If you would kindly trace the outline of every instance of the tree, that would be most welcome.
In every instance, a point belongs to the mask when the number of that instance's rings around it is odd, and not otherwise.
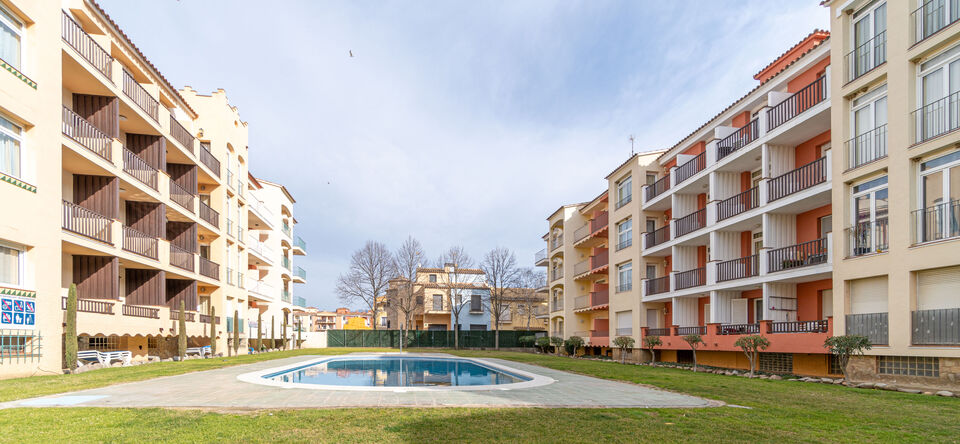
[[[182,299],[180,302],[178,322],[178,355],[181,361],[185,360],[187,344],[186,327],[185,307],[185,303]]]
[[[561,348],[564,344],[564,341],[562,337],[554,336],[550,338],[550,344],[554,346],[554,350],[557,355],[561,354],[560,353]]]
[[[750,367],[749,376],[753,378],[759,352],[768,348],[770,344],[768,339],[760,335],[749,335],[738,338],[734,344],[735,347],[740,347],[748,359]]]
[[[271,349],[275,349],[276,347],[275,330],[275,315],[271,315],[271,327],[270,331],[271,335]]]
[[[258,311],[257,330],[257,352],[261,352],[264,348],[262,342],[262,326],[263,328],[262,319],[262,312]]]
[[[286,350],[288,343],[288,313],[284,312],[282,320],[283,320],[282,328],[281,333],[281,349]]]
[[[619,336],[614,339],[613,343],[620,351],[620,358],[621,363],[624,363],[625,354],[628,349],[632,349],[635,343],[635,341],[632,337],[628,336]]]
[[[377,314],[378,297],[385,294],[390,280],[394,274],[394,263],[392,255],[383,243],[371,241],[367,241],[364,247],[354,252],[347,272],[338,277],[336,291],[343,302],[352,305],[365,305],[371,313]],[[376,322],[372,322],[374,331],[377,327]]]
[[[697,347],[705,343],[702,338],[700,334],[691,334],[689,335],[685,335],[682,339],[689,344],[692,350],[693,354],[693,358],[694,364],[693,371],[696,372],[697,370],[697,362],[696,353]]]
[[[301,346],[301,341],[302,323],[302,319],[298,319],[297,333],[295,345],[295,348],[299,349]]]
[[[655,348],[663,344],[659,336],[645,336],[642,340],[645,348],[649,350],[651,357],[651,364],[656,362]]]
[[[583,347],[585,343],[582,337],[578,336],[571,336],[564,342],[564,346],[567,352],[571,356],[576,356],[579,349]]]
[[[857,335],[844,335],[829,337],[825,340],[824,347],[829,349],[830,353],[837,356],[845,382],[849,382],[848,369],[849,358],[853,355],[863,355],[864,350],[869,350],[873,347],[868,337]]]
[[[547,353],[549,348],[551,344],[551,338],[544,336],[536,339],[535,343],[542,353]]]
[[[446,280],[445,284],[450,307],[454,320],[454,329],[455,349],[459,348],[460,317],[463,310],[471,301],[465,299],[466,290],[477,287],[479,275],[468,270],[473,266],[473,260],[461,246],[453,246],[439,260],[446,273]]]
[[[519,314],[521,318],[525,319],[525,327],[529,330],[532,326],[533,320],[537,314],[535,308],[547,301],[547,296],[537,292],[538,289],[546,286],[546,274],[529,267],[520,268],[518,288],[515,290],[518,292],[519,300],[523,302]]]
[[[418,292],[417,283],[417,271],[426,261],[426,255],[420,242],[411,236],[409,236],[393,256],[394,263],[393,267],[399,281],[398,286],[390,293],[393,297],[387,299],[398,315],[402,316],[400,324],[401,338],[406,338],[406,333],[412,320],[413,315],[423,307],[423,297],[422,292]],[[400,340],[400,351],[403,351],[404,339]]]
[[[217,325],[215,313],[215,308],[211,304],[209,311],[209,317],[210,339],[210,356],[216,356],[217,350],[217,336],[216,327]]]
[[[76,284],[71,283],[68,292],[66,312],[66,324],[64,334],[64,358],[67,368],[71,370],[76,370],[78,361],[77,356],[78,347],[76,322],[78,301]]]
[[[233,341],[234,353],[239,356],[240,341],[239,332],[240,334],[239,328],[240,324],[239,323],[239,315],[238,310],[235,310],[233,321],[233,326],[234,334]]]
[[[510,295],[511,289],[519,287],[521,270],[517,267],[515,255],[509,249],[498,247],[487,253],[481,261],[480,268],[484,274],[489,292],[489,299],[488,306],[493,319],[495,349],[499,351],[499,327],[501,323],[510,313],[511,308],[510,304],[511,300]]]

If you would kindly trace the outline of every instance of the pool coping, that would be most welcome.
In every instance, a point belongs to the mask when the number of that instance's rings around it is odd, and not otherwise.
[[[247,383],[289,389],[297,389],[402,393],[408,392],[469,391],[501,391],[532,388],[548,385],[554,383],[555,379],[493,362],[481,358],[461,357],[443,353],[408,353],[404,352],[372,353],[358,352],[335,356],[326,356],[319,358],[313,358],[291,364],[241,374],[236,376],[237,380]],[[443,359],[471,361],[507,373],[529,378],[529,380],[515,383],[491,385],[457,386],[418,386],[400,387],[323,385],[278,381],[264,378],[264,376],[337,359],[354,358],[385,357],[399,357]]]

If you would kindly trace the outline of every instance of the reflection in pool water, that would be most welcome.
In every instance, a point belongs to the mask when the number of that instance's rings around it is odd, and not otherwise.
[[[508,384],[522,382],[528,379],[491,368],[469,360],[457,359],[378,357],[356,358],[334,359],[311,365],[265,376],[263,377],[275,381],[323,385],[400,387],[407,386],[466,386]]]

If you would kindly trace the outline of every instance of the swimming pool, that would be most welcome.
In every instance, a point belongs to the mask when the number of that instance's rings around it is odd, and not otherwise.
[[[500,390],[544,385],[555,382],[551,379],[483,360],[456,357],[442,354],[353,354],[341,356],[316,359],[292,365],[239,375],[238,379],[252,383],[290,388],[341,390],[392,390],[396,391],[443,390]]]

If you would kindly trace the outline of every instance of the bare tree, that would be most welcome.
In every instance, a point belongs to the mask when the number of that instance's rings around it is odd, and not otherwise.
[[[517,291],[520,298],[524,303],[524,307],[521,311],[521,315],[526,321],[526,328],[529,330],[536,315],[536,308],[542,302],[546,302],[546,296],[542,297],[536,291],[546,285],[546,274],[529,267],[520,268],[518,279],[518,286]]]
[[[363,247],[353,253],[348,271],[338,277],[336,290],[341,301],[347,304],[364,305],[373,313],[377,313],[377,298],[385,293],[389,281],[394,274],[392,254],[382,242],[367,241]],[[377,327],[376,322],[372,322],[374,331]]]
[[[400,281],[390,302],[398,314],[402,316],[402,321],[399,326],[401,331],[400,350],[403,351],[403,344],[406,339],[406,331],[409,327],[413,314],[423,307],[422,294],[418,298],[417,277],[417,271],[427,259],[420,242],[411,236],[406,239],[394,255],[394,269]]]
[[[455,343],[455,348],[459,348],[460,317],[463,310],[470,302],[464,298],[467,289],[474,287],[478,280],[477,273],[470,273],[468,269],[473,266],[473,261],[462,246],[452,246],[438,261],[447,274],[445,284],[447,291],[447,295],[454,321]]]
[[[493,318],[494,328],[495,349],[499,350],[499,328],[502,320],[508,315],[511,308],[510,303],[509,292],[519,284],[520,271],[516,264],[516,256],[507,248],[497,247],[486,254],[479,267],[484,273],[489,291],[489,308]]]

